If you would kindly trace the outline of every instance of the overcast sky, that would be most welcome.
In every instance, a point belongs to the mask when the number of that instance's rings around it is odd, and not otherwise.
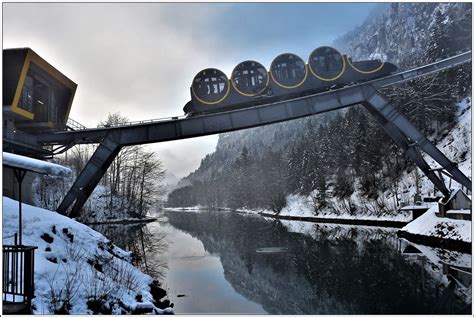
[[[195,74],[202,69],[212,67],[221,69],[229,75],[234,66],[241,61],[251,59],[259,61],[268,68],[273,58],[284,52],[296,53],[305,60],[315,47],[330,44],[337,37],[361,23],[376,4],[372,3],[257,4],[233,3],[228,4],[196,3],[143,3],[137,4],[109,3],[3,3],[3,48],[30,47],[78,85],[70,116],[88,127],[94,127],[111,112],[118,112],[132,120],[143,120],[184,114],[181,109],[190,98],[189,91],[190,84]],[[217,135],[152,145],[164,163],[167,170],[179,177],[183,177],[198,167],[201,158],[215,149]]]

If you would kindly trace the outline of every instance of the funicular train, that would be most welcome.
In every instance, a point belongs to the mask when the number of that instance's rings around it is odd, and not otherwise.
[[[185,106],[183,110],[189,116],[231,110],[291,99],[302,96],[342,87],[386,76],[395,72],[397,68],[394,64],[377,60],[354,61],[334,48],[327,46],[322,46],[314,50],[310,55],[307,64],[295,54],[289,53],[282,54],[276,57],[271,64],[269,72],[261,63],[249,60],[239,63],[232,72],[230,81],[223,71],[213,68],[203,69],[194,77],[191,87],[191,100]]]

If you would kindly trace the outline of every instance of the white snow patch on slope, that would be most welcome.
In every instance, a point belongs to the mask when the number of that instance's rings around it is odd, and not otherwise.
[[[471,166],[471,133],[472,135],[471,126],[471,102],[469,98],[467,98],[458,103],[457,118],[457,125],[450,131],[448,135],[437,144],[437,148],[447,156],[452,161],[458,163],[458,168],[470,179],[472,173]],[[441,167],[433,159],[425,154],[424,155],[425,160],[433,167]],[[453,189],[461,188],[461,185],[453,181],[451,185]],[[423,179],[425,183],[429,183],[430,187],[433,187],[429,180],[423,174]]]
[[[38,247],[35,253],[35,314],[52,314],[51,306],[52,290],[58,294],[62,289],[64,297],[65,287],[68,283],[72,293],[70,314],[83,314],[90,313],[87,307],[88,297],[96,290],[98,294],[110,292],[110,296],[121,300],[127,308],[133,310],[138,304],[135,299],[137,294],[142,294],[143,303],[153,303],[149,285],[153,281],[152,277],[141,272],[130,263],[131,254],[111,244],[107,238],[85,225],[52,211],[23,204],[23,244]],[[3,244],[13,244],[13,235],[18,231],[18,202],[9,198],[3,197]],[[97,261],[101,263],[104,273],[99,272],[89,264],[87,260]],[[48,243],[44,239],[46,233],[53,241]],[[162,309],[154,308],[155,313],[164,313]],[[49,259],[56,259],[57,263],[52,263]],[[121,308],[115,307],[114,311],[118,312]]]
[[[337,212],[336,214],[331,208],[326,208],[315,213],[313,203],[310,197],[300,196],[302,195],[292,194],[287,197],[287,204],[278,215],[287,216],[307,217],[318,218],[327,218],[348,219],[367,220],[390,221],[394,221],[407,222],[411,220],[411,212],[404,211],[393,215],[385,215],[387,216],[368,214],[361,214],[360,212],[356,212],[353,214]]]
[[[279,215],[286,216],[314,217],[314,208],[310,197],[306,197],[296,194],[290,194],[287,198],[286,206],[280,211]]]

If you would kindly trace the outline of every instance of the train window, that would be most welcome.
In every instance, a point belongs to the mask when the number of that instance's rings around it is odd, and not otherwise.
[[[228,80],[225,74],[221,71],[217,69],[205,69],[197,74],[193,80],[192,89],[193,93],[198,100],[204,103],[210,104],[214,104],[219,102],[223,100],[226,96],[228,92],[229,88]]]
[[[271,65],[271,74],[274,81],[279,85],[285,88],[295,88],[304,82],[305,78],[306,80],[307,72],[306,67],[304,62],[301,58],[296,55],[292,54],[282,54],[275,58]]]
[[[236,66],[233,71],[231,77],[234,88],[240,93],[247,96],[253,96],[263,92],[268,82],[268,77],[267,72],[263,65],[257,62],[253,61],[245,61]]]
[[[343,73],[345,68],[345,62],[342,55],[335,49],[330,47],[324,46],[326,47],[320,47],[314,50],[311,54],[309,58],[309,64],[311,72],[318,78],[324,80],[335,80],[340,77]]]

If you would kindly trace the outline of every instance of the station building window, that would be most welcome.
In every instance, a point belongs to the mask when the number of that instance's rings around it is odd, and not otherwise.
[[[19,107],[30,112],[33,112],[34,86],[34,81],[32,77],[30,76],[26,76],[22,90],[21,98],[20,100]]]
[[[34,92],[34,96],[35,104],[34,102],[35,111],[35,115],[39,121],[48,121],[48,114],[50,105],[49,100],[49,92],[50,94],[49,88],[47,85],[37,78],[35,78]]]
[[[58,110],[61,101],[64,102],[65,97],[63,91],[58,84],[52,79],[48,79],[42,76],[36,71],[30,70],[25,79],[19,103],[19,107],[35,114],[35,121],[47,122],[46,121],[58,123]]]

